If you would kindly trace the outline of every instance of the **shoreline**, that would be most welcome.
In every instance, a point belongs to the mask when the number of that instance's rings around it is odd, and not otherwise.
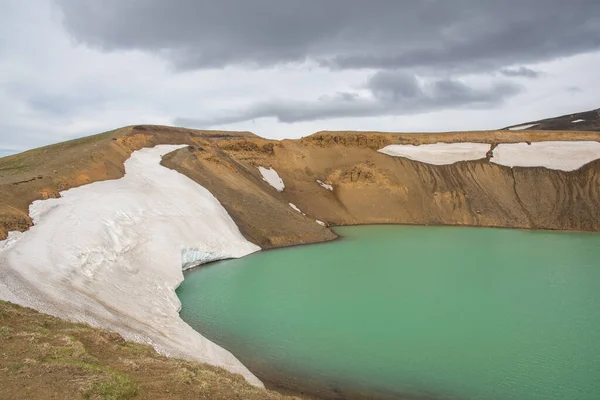
[[[149,343],[164,354],[169,354],[165,349],[164,344],[170,340],[171,338],[163,332],[161,337],[160,332],[151,325],[159,325],[165,322],[160,320],[163,316],[150,315],[141,313],[139,318],[134,312],[126,313],[120,313],[119,310],[120,305],[114,305],[111,301],[110,295],[101,293],[99,294],[89,290],[82,284],[86,282],[87,277],[82,277],[80,282],[78,282],[79,287],[75,290],[73,294],[60,291],[53,294],[45,292],[45,288],[38,291],[44,295],[40,298],[37,298],[37,292],[27,298],[24,302],[37,302],[36,304],[46,302],[46,308],[51,310],[56,309],[57,305],[67,300],[71,296],[70,300],[76,297],[78,301],[81,300],[84,305],[90,299],[97,300],[95,306],[102,308],[100,315],[102,315],[92,322],[93,326],[98,326],[121,333],[124,332],[127,337],[139,342]],[[204,253],[202,262],[198,262],[198,266],[187,269],[179,268],[179,272],[181,276],[179,281],[175,280],[171,281],[172,287],[170,291],[155,293],[149,299],[148,307],[155,307],[159,310],[163,310],[166,305],[171,306],[175,306],[177,315],[179,319],[186,326],[191,329],[179,316],[179,312],[181,305],[175,293],[175,291],[183,281],[185,278],[184,272],[197,268],[210,265],[214,262],[217,261],[230,258],[237,258],[240,256],[233,256],[229,253],[225,252],[214,252],[197,250],[203,246],[197,246],[197,248],[191,248],[190,250]],[[516,229],[535,232],[563,232],[586,233],[592,233],[596,234],[599,232],[593,231],[566,229],[556,229],[550,228],[545,229],[533,228],[529,226],[514,226],[510,227],[506,226],[498,226],[486,224],[486,222],[478,224],[458,224],[446,223],[434,224],[412,223],[383,222],[378,223],[367,222],[369,223],[330,224],[327,228],[342,228],[347,226],[392,225],[443,227],[449,226],[456,227],[471,227],[499,229]],[[294,231],[290,231],[288,236],[279,237],[280,241],[272,241],[270,247],[259,249],[263,251],[270,250],[284,249],[288,247],[305,245],[324,244],[334,241],[344,239],[344,236],[336,233],[331,229],[323,229],[323,232],[327,231],[332,232],[335,237],[324,239],[322,238],[328,237],[318,232],[312,231],[301,239],[300,236],[295,236],[298,232],[302,233],[304,228],[299,228]],[[158,164],[164,168],[187,179],[195,185],[211,194],[223,209],[227,196],[228,196],[226,191],[221,193],[213,192],[208,185],[201,184],[202,180],[200,179],[195,179],[187,174],[176,168],[167,165],[163,165],[161,160]],[[286,182],[290,180],[290,192],[287,192],[283,195],[277,193],[273,194],[267,191],[268,190],[272,190],[270,187],[266,190],[263,188],[259,186],[261,195],[265,192],[274,199],[273,201],[277,203],[282,199],[285,199],[282,207],[287,211],[288,200],[295,200],[291,197],[297,196],[303,191],[301,186],[297,191],[293,186],[299,183],[294,181],[289,175],[285,176]],[[185,157],[196,157],[196,160],[202,159],[200,154],[208,154],[204,147],[199,149],[197,147],[191,146],[189,151],[175,151],[165,154],[165,158],[172,158],[181,157],[176,161],[185,161]],[[115,182],[126,177],[121,178],[103,181],[94,181],[65,191],[61,191],[60,194],[65,198],[69,197],[68,193],[72,190],[78,191],[93,185],[100,184],[109,187],[111,186],[106,182]],[[79,314],[75,313],[76,317],[71,317],[69,312],[61,313],[60,318],[67,314],[67,319],[88,322],[88,315],[83,310],[86,306],[80,306]],[[248,221],[244,224],[235,217],[233,213],[228,210],[224,211],[232,221],[234,225],[240,235],[243,235],[239,232],[247,233],[242,230],[243,225],[248,225]],[[13,240],[19,237],[25,236],[29,237],[32,232],[39,232],[39,227],[37,221],[35,221],[35,216],[31,214],[36,224],[27,231],[23,233],[13,234],[11,238],[7,241]],[[155,335],[151,339],[146,335],[131,334],[128,330],[130,326],[123,325],[123,322],[119,319],[123,319],[123,315],[125,319],[129,319],[128,323],[134,323],[136,332],[146,332],[147,335],[151,330],[151,335]],[[299,213],[293,213],[292,216],[288,216],[285,211],[279,215],[279,219],[275,218],[271,215],[272,219],[281,222],[283,221],[281,215],[293,222],[296,223],[303,217],[295,214]],[[178,352],[179,353],[170,355],[175,357],[179,354],[188,354],[189,350],[188,344],[183,341],[177,344]],[[126,301],[136,300],[135,298],[137,294],[135,286],[132,291],[127,293]],[[240,168],[235,171],[244,173],[243,165],[234,158],[231,158],[232,164]],[[59,199],[38,200],[31,204],[31,206],[40,202],[60,203],[62,201],[60,197]],[[415,166],[426,170],[437,171],[445,170],[443,168],[439,169],[431,168],[420,164]],[[125,248],[129,246],[135,247],[135,243],[123,243],[117,240],[117,244]],[[7,248],[4,242],[0,242],[0,261],[2,261],[2,254],[3,248]],[[228,243],[226,245],[228,251],[232,251],[237,250],[235,246]],[[145,151],[152,148],[142,146],[142,150],[139,150],[132,152],[130,158],[133,158],[133,154],[139,151]],[[229,193],[230,200],[242,202],[241,198],[239,199]],[[267,208],[271,206],[266,203],[256,203],[259,207]],[[18,278],[23,280],[23,276],[13,274],[12,279],[16,282]],[[360,219],[363,214],[356,214],[359,216],[355,217],[350,211],[349,213],[355,220]],[[44,264],[44,257],[40,256],[39,260],[36,260],[38,264]],[[408,164],[412,165],[412,162],[405,161],[404,159],[400,159],[400,164]],[[236,373],[249,374],[253,376],[250,370],[246,373],[242,368],[242,372],[236,371]],[[244,212],[251,214],[252,210],[243,207]],[[93,276],[98,273],[98,271],[92,270],[88,272]],[[158,239],[152,237],[155,242],[158,243],[162,237],[159,234]],[[180,148],[188,146],[188,144],[181,144],[174,147]],[[247,237],[249,236],[241,236],[246,242],[251,243]],[[205,357],[198,361],[210,363]],[[263,164],[273,167],[273,165],[270,161]],[[332,194],[328,192],[323,192],[326,194],[321,197],[329,196]],[[164,229],[168,232],[169,227],[167,222]],[[80,252],[74,252],[70,254],[80,256]],[[0,296],[2,293],[2,282],[0,282]],[[339,193],[336,188],[336,192],[332,195],[337,197]],[[4,276],[1,266],[0,267],[0,276]],[[388,163],[391,165],[396,165],[398,164],[394,161]],[[513,170],[517,171],[520,169],[526,169],[527,167],[520,168],[518,167]],[[247,205],[244,199],[244,205],[245,207],[252,202],[249,200]],[[202,337],[201,334],[192,329],[193,332]],[[147,192],[144,195],[152,198],[153,194],[148,195]],[[289,230],[289,225],[281,227]],[[169,183],[165,182],[166,186],[168,192]],[[206,215],[202,215],[197,218],[206,218]],[[119,285],[119,282],[112,282],[113,285]],[[270,155],[265,155],[266,159],[269,160]],[[343,202],[337,199],[339,204],[343,205]],[[229,353],[227,350],[217,346],[227,353]],[[214,167],[215,171],[219,172],[218,167]],[[196,166],[199,164],[189,164],[189,166]],[[530,169],[535,170],[543,167],[538,167]],[[472,199],[466,202],[471,205]],[[169,203],[165,203],[159,207],[165,208],[164,205]],[[52,242],[54,246],[61,247],[55,243]],[[327,220],[327,218],[318,218],[321,220]],[[358,157],[362,157],[362,153],[356,156]],[[475,221],[478,220],[477,215],[475,215]],[[29,254],[34,254],[35,252],[30,251]],[[131,140],[136,136],[130,136]],[[337,221],[343,221],[342,217]],[[490,218],[484,221],[494,220]],[[148,232],[152,233],[151,229],[148,229]],[[369,174],[371,170],[366,169]],[[45,212],[49,212],[52,210],[45,210]],[[93,259],[89,262],[96,262]],[[478,210],[476,214],[481,214]],[[76,235],[72,239],[77,239]],[[485,212],[481,215],[486,216]],[[201,167],[206,164],[200,164]],[[509,224],[512,221],[507,220]],[[181,256],[179,259],[181,265]],[[34,308],[39,310],[38,306]],[[377,173],[376,169],[372,170]],[[310,193],[307,189],[306,193]],[[104,298],[100,298],[100,296],[104,296]],[[58,313],[50,313],[55,315]],[[279,171],[279,166],[276,167]],[[513,181],[514,179],[514,172],[513,173]],[[168,256],[173,256],[173,253]],[[113,138],[112,141],[117,140]],[[312,224],[314,222],[308,221]],[[289,198],[285,196],[291,196]],[[30,247],[34,249],[36,247]],[[85,254],[85,251],[81,252]],[[31,269],[34,271],[37,269]],[[39,311],[46,312],[44,310]],[[249,221],[252,222],[251,218]],[[341,172],[345,170],[340,170]],[[320,177],[324,179],[321,175]],[[581,224],[577,226],[582,226]],[[495,169],[496,167],[491,168]]]
[[[0,242],[0,298],[24,306],[71,321],[81,322],[121,334],[125,339],[152,345],[160,354],[207,363],[241,375],[252,385],[262,387],[262,383],[231,353],[203,337],[180,318],[179,311],[181,304],[174,291],[183,280],[181,243],[187,243],[199,263],[224,258],[237,258],[260,249],[242,236],[234,222],[210,192],[183,175],[160,165],[160,156],[183,146],[162,145],[134,152],[125,165],[127,172],[123,178],[93,183],[62,192],[60,198],[34,202],[29,211],[35,223],[26,233],[12,233],[8,241]],[[191,215],[206,222],[199,226],[188,222]],[[188,202],[185,198],[196,198],[195,202]],[[52,266],[43,260],[53,260]]]

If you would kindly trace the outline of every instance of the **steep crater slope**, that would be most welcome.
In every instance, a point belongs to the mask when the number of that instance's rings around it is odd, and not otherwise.
[[[600,199],[600,161],[594,161],[577,170],[568,172],[548,169],[543,167],[511,168],[493,163],[486,159],[459,162],[449,165],[435,165],[387,155],[374,151],[392,143],[419,144],[442,142],[451,143],[466,140],[489,143],[490,149],[500,143],[548,140],[600,140],[597,133],[535,132],[506,134],[497,131],[493,132],[418,135],[339,132],[319,133],[298,141],[288,140],[273,142],[260,139],[250,139],[216,142],[210,146],[169,154],[162,163],[187,175],[210,190],[225,207],[248,239],[264,248],[326,240],[331,236],[314,222],[318,220],[334,225],[388,223],[484,226],[518,228],[600,231],[600,213],[596,205]],[[280,193],[261,178],[258,166],[273,168],[283,180],[286,188]],[[289,207],[289,203],[295,205],[305,216]]]
[[[61,197],[64,190],[94,182],[122,178],[125,172],[123,163],[136,150],[161,144],[182,144],[187,145],[162,157],[162,165],[183,174],[208,190],[227,211],[245,238],[263,249],[331,240],[337,237],[326,225],[370,224],[375,223],[436,224],[591,231],[600,231],[600,211],[597,206],[600,199],[600,160],[595,160],[573,171],[563,171],[541,167],[510,167],[498,164],[493,157],[498,148],[514,142],[530,150],[540,148],[525,143],[556,141],[600,142],[600,132],[495,131],[428,134],[360,132],[321,132],[299,140],[270,141],[246,132],[201,131],[157,126],[133,126],[0,159],[0,239],[4,239],[9,231],[25,231],[32,225],[28,207],[33,201]],[[445,165],[437,165],[381,153],[382,149],[392,145],[424,149],[427,145],[476,143],[481,157]],[[180,215],[190,226],[209,227],[211,223],[204,214],[196,213],[194,218]],[[180,274],[180,253],[169,250],[170,264]],[[192,195],[181,198],[189,205],[198,204],[201,196]],[[174,201],[164,201],[151,210],[168,210]],[[119,281],[112,275],[105,283],[118,289]],[[31,272],[44,263],[29,262]],[[168,235],[170,228],[167,221],[160,233]],[[70,293],[66,278],[61,294]],[[160,194],[171,189],[167,184],[158,188]],[[115,324],[98,324],[114,330]],[[45,265],[51,269],[63,265],[55,261],[56,265]],[[130,323],[136,319],[127,317],[124,321]],[[151,298],[161,301],[153,291]],[[95,223],[106,222],[97,216]],[[44,277],[31,274],[38,281]],[[130,271],[132,277],[137,277],[136,271]],[[54,315],[69,316],[57,311]],[[111,269],[101,271],[110,275]],[[51,286],[45,282],[38,287]],[[125,318],[117,313],[114,318]]]
[[[27,209],[31,201],[59,196],[59,191],[96,181],[120,178],[124,174],[123,163],[134,150],[159,144],[186,144],[190,146],[163,157],[163,165],[183,173],[209,190],[222,203],[247,239],[263,248],[324,241],[335,238],[334,234],[315,221],[336,225],[380,223],[438,224],[600,231],[600,218],[597,203],[600,196],[598,161],[571,172],[557,171],[541,167],[511,168],[489,162],[489,158],[440,166],[382,154],[377,151],[391,144],[415,145],[468,142],[489,144],[491,149],[502,143],[549,141],[600,141],[600,134],[595,132],[546,131],[493,131],[440,133],[434,134],[362,132],[322,132],[297,140],[272,141],[260,138],[248,132],[201,131],[157,126],[135,126],[47,147],[0,159],[0,240],[11,230],[25,231],[31,224]],[[263,179],[258,167],[273,168],[283,180],[286,188],[280,193]],[[290,203],[302,211],[297,212]]]

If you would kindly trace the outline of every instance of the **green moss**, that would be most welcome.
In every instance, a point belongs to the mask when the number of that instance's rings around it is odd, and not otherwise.
[[[186,368],[182,368],[177,374],[177,381],[184,384],[191,384],[195,377],[195,374],[191,371]]]
[[[47,328],[39,327],[41,328],[37,328],[35,332],[36,332],[42,335],[46,336],[50,334],[52,332]]]
[[[71,367],[81,369],[92,375],[98,375],[99,379],[93,383],[91,387],[83,392],[83,397],[87,399],[92,398],[99,398],[105,400],[120,400],[132,398],[137,395],[139,389],[137,383],[128,375],[105,366],[73,359],[68,358],[46,360],[45,364]]]
[[[138,356],[150,356],[154,354],[154,350],[151,346],[132,342],[127,342],[119,347],[129,352],[130,354]]]
[[[106,379],[104,379],[93,384],[91,388],[84,392],[84,398],[100,398],[106,400],[116,400],[129,399],[137,395],[138,391],[138,385],[132,378],[125,374],[115,371],[111,371]]]
[[[25,364],[23,363],[16,363],[18,364],[13,364],[9,366],[8,367],[8,371],[11,372],[16,372],[20,370],[25,367]]]
[[[6,326],[0,326],[0,339],[4,340],[12,338],[12,330],[10,327]]]
[[[56,346],[52,349],[52,353],[44,359],[44,362],[48,363],[70,365],[78,365],[83,364],[87,365],[94,364],[98,364],[99,362],[95,357],[89,354],[83,344],[72,337],[68,336],[62,337],[70,342],[65,346]]]

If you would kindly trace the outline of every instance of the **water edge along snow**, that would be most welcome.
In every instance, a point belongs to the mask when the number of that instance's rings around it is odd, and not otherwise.
[[[210,192],[184,175],[160,165],[161,157],[187,145],[160,145],[134,152],[125,163],[125,177],[118,179],[93,183],[61,192],[61,198],[32,202],[29,213],[35,223],[26,233],[11,232],[8,239],[0,243],[0,299],[5,300],[62,318],[118,332],[127,339],[150,344],[162,354],[204,362],[242,375],[253,385],[262,386],[261,382],[229,352],[200,335],[178,316],[181,305],[174,291],[183,280],[182,266],[189,267],[216,260],[241,257],[261,249],[245,239],[227,212]]]

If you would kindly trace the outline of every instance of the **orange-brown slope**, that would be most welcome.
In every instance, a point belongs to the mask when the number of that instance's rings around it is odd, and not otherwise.
[[[388,143],[406,140],[407,135],[393,135],[328,133],[315,135],[300,141],[285,140],[277,144],[271,154],[258,154],[217,143],[234,162],[253,174],[265,191],[276,192],[261,180],[256,165],[273,167],[285,181],[286,189],[280,195],[284,202],[292,202],[313,219],[319,219],[335,225],[377,223],[438,224],[600,231],[600,211],[595,205],[600,199],[600,161],[593,162],[576,171],[570,172],[555,171],[544,168],[508,168],[484,160],[437,166],[381,154],[374,150]],[[502,133],[492,132],[485,142],[519,141],[517,135],[503,137]],[[534,141],[547,138],[564,139],[561,135],[529,132],[523,139]],[[581,139],[600,140],[600,134],[581,133]],[[246,217],[255,225],[260,225],[263,217],[252,215]],[[317,179],[333,185],[334,191],[326,190],[317,183]],[[432,139],[430,135],[419,135],[425,142]],[[457,138],[441,134],[447,142]]]
[[[203,131],[159,126],[131,126],[83,138],[35,149],[11,156],[0,158],[0,240],[5,238],[8,231],[15,230],[22,231],[31,226],[31,220],[28,215],[28,207],[33,201],[59,196],[60,191],[97,181],[121,178],[124,173],[124,162],[134,150],[159,144],[194,144],[227,138],[256,137],[248,132]]]
[[[600,132],[497,131],[426,134],[396,134],[371,132],[321,132],[299,140],[272,141],[259,138],[247,132],[219,132],[143,126],[126,128],[92,137],[35,150],[1,160],[0,230],[25,229],[30,225],[26,207],[34,200],[58,195],[58,191],[93,181],[122,177],[123,162],[133,150],[162,143],[188,143],[191,147],[174,152],[164,158],[163,164],[185,174],[212,192],[230,213],[246,238],[264,248],[329,240],[336,237],[331,231],[316,223],[317,219],[334,225],[380,223],[439,224],[600,231],[600,214],[596,205],[600,199],[599,161],[572,172],[555,171],[542,168],[507,168],[483,160],[436,166],[381,154],[376,150],[393,143],[416,144],[468,141],[490,143],[551,140],[600,140]],[[273,167],[283,179],[287,188],[279,193],[262,179],[257,166]],[[333,185],[333,192],[321,187],[317,179]],[[297,205],[306,215],[294,211],[288,203]]]
[[[264,248],[329,240],[333,235],[315,223],[316,219],[335,225],[386,223],[487,226],[498,227],[600,231],[600,212],[595,205],[600,199],[600,160],[572,172],[555,171],[544,168],[509,168],[482,160],[437,166],[386,155],[375,151],[387,144],[413,142],[420,143],[461,141],[471,139],[494,143],[548,140],[600,140],[599,133],[578,133],[575,137],[570,133],[529,132],[525,134],[498,132],[421,135],[342,132],[318,133],[302,140],[269,141],[261,139],[224,140],[190,151],[179,151],[165,157],[163,164],[187,175],[208,189],[218,198],[235,220],[246,237]],[[274,167],[286,185],[284,192],[278,192],[262,179],[257,166]],[[333,185],[334,191],[325,190],[316,180]],[[288,203],[297,205],[306,215],[302,215],[293,210]]]

